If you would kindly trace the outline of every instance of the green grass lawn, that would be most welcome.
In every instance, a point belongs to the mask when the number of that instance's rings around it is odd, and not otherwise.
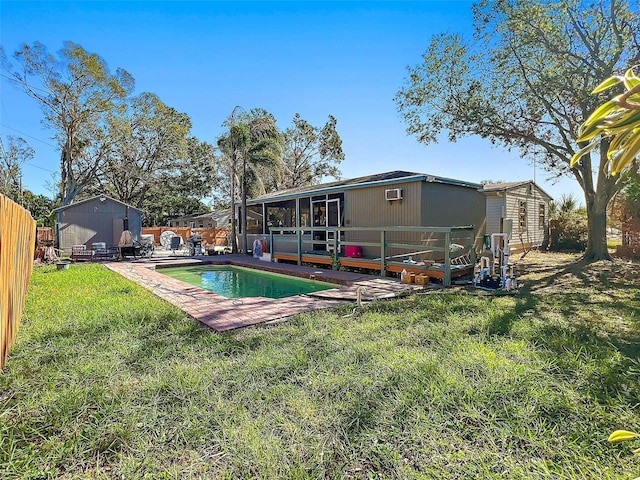
[[[138,286],[97,265],[73,265],[68,271],[47,267],[34,270],[21,327],[5,371],[0,374],[0,479],[72,478],[273,478],[572,479],[632,478],[640,474],[640,462],[632,455],[633,444],[609,445],[605,438],[618,428],[640,429],[640,337],[640,285],[633,281],[586,272],[572,276],[567,287],[555,286],[569,275],[561,269],[532,275],[519,296],[487,297],[475,291],[439,292],[374,303],[348,318],[351,308],[302,315],[280,324],[217,335]]]

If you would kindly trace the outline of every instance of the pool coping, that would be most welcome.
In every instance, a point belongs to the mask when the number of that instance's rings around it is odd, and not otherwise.
[[[254,325],[278,321],[300,313],[332,308],[351,303],[359,299],[366,301],[383,298],[390,298],[422,287],[401,283],[396,280],[349,272],[316,269],[302,266],[279,263],[265,262],[242,255],[226,255],[218,257],[166,257],[116,262],[106,262],[104,266],[149,290],[157,296],[169,302],[200,322],[217,332],[221,332]],[[303,278],[314,278],[319,281],[341,285],[337,288],[314,293],[276,299],[260,297],[247,297],[236,299],[230,299],[170,277],[159,272],[164,267],[175,267],[207,264],[216,265],[234,265],[263,270]]]

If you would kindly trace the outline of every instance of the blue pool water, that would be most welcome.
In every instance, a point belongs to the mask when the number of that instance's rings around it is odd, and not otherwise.
[[[335,285],[251,269],[233,266],[210,266],[175,267],[158,269],[157,271],[176,279],[221,295],[228,298],[256,297],[281,298],[325,290],[338,287]]]

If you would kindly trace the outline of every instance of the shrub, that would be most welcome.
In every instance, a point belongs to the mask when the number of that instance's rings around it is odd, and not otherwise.
[[[586,248],[588,237],[588,227],[586,209],[577,207],[577,202],[575,198],[569,195],[563,195],[558,203],[552,203],[550,210],[551,221],[550,222],[550,250],[559,251],[565,250],[576,251],[582,251]]]

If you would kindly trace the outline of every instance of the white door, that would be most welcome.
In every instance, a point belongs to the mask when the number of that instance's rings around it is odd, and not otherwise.
[[[341,227],[341,221],[340,206],[339,199],[333,199],[327,200],[326,207],[326,227]],[[327,245],[327,251],[333,251],[333,243],[335,238],[336,232],[332,231],[327,231],[327,241],[329,242]],[[338,252],[340,252],[340,247],[338,247]]]

